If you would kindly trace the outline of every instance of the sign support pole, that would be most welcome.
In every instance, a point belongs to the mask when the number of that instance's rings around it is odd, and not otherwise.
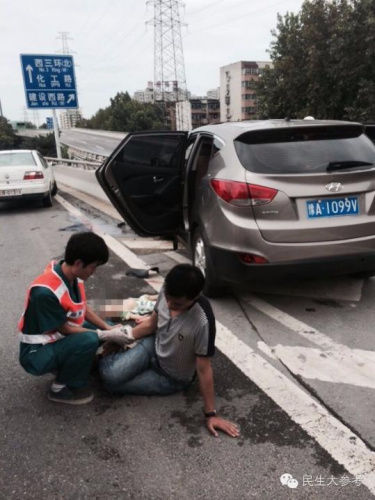
[[[59,138],[59,130],[57,117],[56,112],[56,111],[54,108],[52,109],[53,117],[54,133],[56,146],[57,158],[60,159],[62,158],[61,150],[61,146]]]

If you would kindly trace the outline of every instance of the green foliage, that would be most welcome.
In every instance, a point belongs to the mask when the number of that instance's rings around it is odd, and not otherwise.
[[[36,125],[29,121],[28,121],[24,123],[24,128],[27,129],[35,129],[37,128]]]
[[[273,68],[266,69],[258,84],[257,89],[259,116],[275,118],[292,117],[301,118],[309,114],[320,119],[346,119],[362,121],[375,120],[375,0],[306,0],[298,14],[288,13],[283,17],[279,16],[270,51]]]
[[[40,135],[36,137],[19,137],[17,149],[34,149],[39,151],[42,156],[52,157],[56,157],[56,148],[54,135],[55,134],[51,133],[47,135]]]
[[[23,137],[15,134],[13,129],[5,117],[0,117],[0,150],[19,149],[36,149],[44,156],[56,156],[56,149],[55,145],[54,134],[52,133],[45,136],[29,137]]]
[[[0,150],[5,150],[14,149],[17,144],[17,137],[12,127],[6,118],[0,116]]]
[[[77,127],[85,127],[87,128],[129,132],[164,128],[163,123],[163,114],[161,109],[156,105],[148,103],[141,103],[131,99],[127,92],[120,92],[110,99],[110,106],[103,109],[99,109],[95,115],[90,119],[82,119],[77,123]]]

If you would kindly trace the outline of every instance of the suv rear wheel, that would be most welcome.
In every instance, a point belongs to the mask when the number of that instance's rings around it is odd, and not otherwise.
[[[201,270],[205,277],[205,286],[202,292],[209,297],[217,297],[223,295],[225,288],[224,286],[217,277],[217,272],[214,271],[209,248],[205,243],[203,238],[198,230],[194,233],[192,249],[193,259],[193,264]]]

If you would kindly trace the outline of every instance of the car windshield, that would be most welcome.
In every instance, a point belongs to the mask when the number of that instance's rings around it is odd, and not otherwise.
[[[353,126],[325,127],[321,126],[281,129],[277,129],[249,132],[243,134],[234,141],[236,152],[242,164],[246,169],[256,173],[270,173],[289,174],[326,172],[329,165],[339,162],[344,163],[348,162],[365,165],[375,165],[375,146],[364,133],[361,126]]]
[[[0,154],[0,167],[18,166],[22,166],[35,165],[36,163],[33,156],[31,152],[19,152],[15,153],[4,153]]]

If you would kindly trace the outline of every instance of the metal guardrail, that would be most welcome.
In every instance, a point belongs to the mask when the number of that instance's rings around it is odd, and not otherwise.
[[[75,167],[80,168],[86,170],[95,170],[103,163],[99,162],[92,162],[84,160],[75,160],[62,158],[62,159],[57,158],[53,157],[45,157],[45,158],[52,166],[56,165],[65,166]]]

